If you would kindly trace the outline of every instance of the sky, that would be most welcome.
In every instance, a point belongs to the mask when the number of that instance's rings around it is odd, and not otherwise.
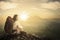
[[[59,11],[60,13],[60,1],[58,0],[0,0],[0,7],[1,5],[0,10],[1,11],[0,14],[3,14],[1,13],[2,11],[6,12],[6,10],[12,10],[10,9],[14,10],[14,9],[22,11],[24,10],[28,12],[30,11],[32,13],[38,12],[37,15],[38,15],[42,18],[46,18],[49,17],[47,18],[52,18],[53,15],[53,18],[59,18],[60,14]],[[34,12],[31,11],[32,9],[33,11]],[[8,5],[8,6],[7,7],[7,5]],[[12,6],[14,7],[11,7]],[[48,16],[47,17],[47,15],[48,15]],[[44,16],[45,17],[43,17],[43,16]]]
[[[38,30],[41,30],[40,32],[43,31],[42,29],[45,29],[47,26],[50,27],[52,25],[52,23],[56,22],[58,25],[60,21],[58,22],[58,21],[53,21],[53,19],[60,19],[60,0],[0,0],[0,16],[1,17],[0,20],[1,21],[0,24],[3,24],[5,22],[5,20],[8,15],[13,16],[14,14],[18,14],[19,15],[19,14],[22,14],[22,12],[24,12],[24,11],[27,12],[27,14],[29,14],[30,18],[28,18],[28,20],[24,22],[22,20],[21,23],[23,26],[25,26],[25,28],[27,29],[26,31],[33,32],[33,31],[35,32],[39,32]],[[35,29],[38,29],[37,31],[34,31]],[[57,27],[56,25],[53,24],[53,26],[56,26]],[[32,28],[35,28],[34,30]],[[27,28],[28,26],[29,28]],[[29,30],[30,28],[31,30]],[[47,19],[45,20],[45,19]],[[39,28],[41,28],[39,29]],[[49,25],[50,25],[50,26]],[[33,31],[32,30],[33,30]]]

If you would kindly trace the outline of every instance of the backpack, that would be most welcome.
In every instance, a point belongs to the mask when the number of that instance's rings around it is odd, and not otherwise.
[[[8,16],[5,23],[4,29],[6,33],[12,33],[13,27],[13,23],[14,23],[13,19],[9,16]]]

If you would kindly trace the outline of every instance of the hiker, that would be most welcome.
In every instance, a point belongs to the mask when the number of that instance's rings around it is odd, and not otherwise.
[[[12,18],[9,16],[7,17],[4,28],[5,32],[9,34],[15,33],[19,34],[17,33],[21,33],[19,32],[24,30],[23,29],[19,22],[18,21],[18,15],[14,15],[14,17]]]
[[[14,15],[13,20],[14,20],[13,29],[14,33],[15,33],[19,34],[22,30],[23,32],[23,29],[18,20],[18,15]]]

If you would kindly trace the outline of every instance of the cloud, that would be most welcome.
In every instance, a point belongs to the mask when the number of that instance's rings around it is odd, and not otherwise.
[[[30,2],[34,1],[32,2],[37,1],[43,1],[41,0],[0,0],[1,1],[6,1],[17,2],[22,1],[27,2],[31,1]]]
[[[10,1],[8,0],[0,0],[1,1]]]
[[[5,2],[0,2],[0,9],[5,10],[9,9],[16,8],[17,5],[15,3]]]
[[[47,18],[47,19],[50,19],[50,18],[59,18],[60,16],[59,16],[60,14],[59,14],[60,13],[60,10],[58,10],[60,8],[60,3],[56,1],[56,2],[48,2],[48,3],[35,3],[39,1],[40,2],[41,0],[32,0],[32,1],[31,0],[20,0],[21,2],[18,2],[19,0],[18,1],[16,0],[18,3],[15,2],[14,0],[12,0],[12,2],[4,2],[4,1],[3,2],[0,2],[0,4],[1,6],[0,7],[1,12],[4,12],[5,13],[7,12],[8,13],[9,12],[9,13],[17,13],[18,10],[20,12],[24,10],[26,11],[29,11],[32,14],[32,13],[37,14],[37,16],[41,17],[41,18]],[[43,2],[44,0],[42,0]],[[22,4],[21,2],[23,2]],[[26,4],[25,2],[27,2]],[[32,4],[31,2],[33,2]],[[7,9],[9,9],[8,11]],[[3,11],[4,9],[5,11]],[[45,1],[48,1],[48,0]],[[30,1],[28,2],[28,1]],[[23,1],[24,1],[24,2]],[[58,14],[57,14],[58,13]]]
[[[52,9],[56,9],[60,8],[60,3],[58,2],[51,2],[49,3],[43,3],[39,6],[42,8]]]
[[[49,2],[53,2],[57,1],[60,2],[60,0],[4,0],[6,1],[17,2],[23,2],[27,3],[25,2],[30,3],[44,3]]]
[[[51,2],[55,2],[56,1],[60,2],[60,0],[48,0]]]
[[[60,0],[0,0],[0,1],[4,1],[13,2],[18,2],[16,3],[20,2],[31,3],[42,3],[51,2],[55,2],[56,1],[60,2]]]
[[[1,1],[6,1],[4,0],[0,0]]]

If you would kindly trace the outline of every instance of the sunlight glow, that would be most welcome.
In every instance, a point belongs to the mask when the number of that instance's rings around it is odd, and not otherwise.
[[[28,19],[28,14],[26,12],[22,12],[20,16],[21,20],[25,20],[24,21]]]

